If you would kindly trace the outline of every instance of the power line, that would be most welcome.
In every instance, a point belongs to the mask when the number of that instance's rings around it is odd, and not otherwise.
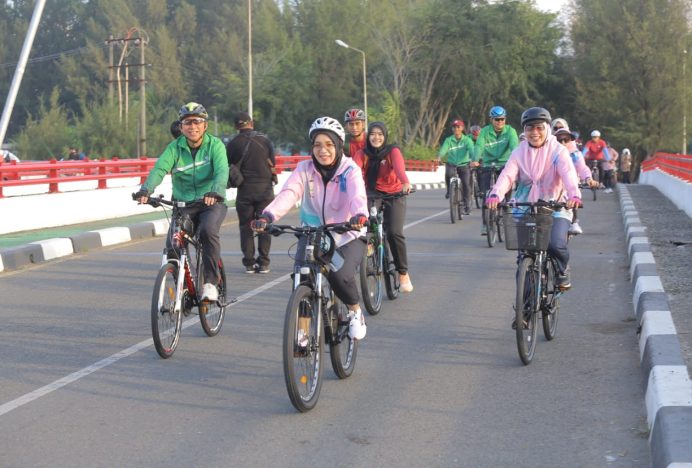
[[[51,61],[64,57],[78,55],[91,48],[87,46],[83,46],[75,49],[68,50],[30,59],[26,62],[29,64]],[[0,69],[3,68],[16,67],[17,61],[12,63],[6,63],[0,64]],[[107,47],[105,44],[98,47],[98,48],[103,49]]]

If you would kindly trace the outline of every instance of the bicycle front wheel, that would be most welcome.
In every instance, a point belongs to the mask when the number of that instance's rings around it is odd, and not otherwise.
[[[152,298],[151,311],[151,323],[153,340],[157,353],[164,359],[171,357],[178,345],[181,333],[182,317],[180,308],[176,308],[178,266],[173,263],[167,263],[161,267],[156,279]]]
[[[463,197],[461,188],[458,184],[457,186],[456,205],[456,213],[458,220],[462,220],[463,218]]]
[[[201,302],[199,306],[199,317],[201,325],[204,331],[208,336],[212,337],[218,334],[222,326],[227,305],[227,287],[225,271],[223,261],[219,258],[219,271],[220,277],[218,286],[218,301],[213,303],[209,302]]]
[[[381,310],[384,293],[384,288],[383,271],[381,263],[381,254],[378,248],[378,244],[373,235],[369,235],[367,241],[366,250],[361,263],[360,270],[360,282],[363,301],[365,308],[369,314],[374,315],[378,314]]]
[[[535,352],[537,328],[537,273],[534,267],[534,259],[527,256],[521,259],[518,269],[517,278],[517,285],[515,305],[515,314],[516,336],[519,356],[522,362],[526,365],[530,364],[533,358]]]
[[[592,188],[592,197],[593,201],[596,201],[597,199],[597,190],[596,188]]]
[[[502,217],[503,215],[501,209],[497,209],[495,217],[496,223],[495,222],[496,227],[497,241],[499,242],[503,242],[503,221]]]
[[[324,342],[324,338],[319,327],[318,309],[314,292],[310,287],[301,284],[291,295],[286,311],[283,341],[283,359],[285,383],[291,403],[298,411],[303,412],[311,410],[317,403],[321,389],[322,363],[322,354]]]
[[[385,266],[385,287],[388,299],[390,300],[394,300],[398,297],[400,285],[399,276],[398,272],[392,258],[388,242],[385,239],[384,244],[384,258],[383,263]]]
[[[344,379],[349,377],[354,371],[358,347],[358,341],[350,338],[348,334],[349,324],[348,309],[337,297],[333,298],[332,310],[329,315],[331,322],[331,328],[332,332],[329,345],[332,368],[339,379]]]
[[[498,230],[497,225],[497,210],[491,209],[485,209],[486,216],[487,236],[487,243],[490,248],[494,247],[495,243],[496,243]]]
[[[543,288],[545,292],[541,304],[543,328],[545,338],[549,341],[555,338],[557,333],[558,315],[560,306],[559,301],[560,291],[556,285],[557,279],[556,267],[552,260],[548,259],[546,264]]]
[[[456,221],[456,208],[459,202],[458,197],[459,196],[458,191],[458,185],[456,180],[451,180],[449,186],[449,191],[450,197],[449,195],[450,215],[451,222],[453,225]]]

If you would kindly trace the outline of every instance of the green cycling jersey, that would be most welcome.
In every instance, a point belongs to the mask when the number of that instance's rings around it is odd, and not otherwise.
[[[483,167],[489,167],[493,162],[497,166],[503,166],[507,161],[511,153],[519,144],[519,140],[516,131],[510,125],[506,125],[498,135],[492,125],[487,125],[481,131],[477,139],[475,149],[473,160],[476,161],[482,160]]]
[[[469,163],[473,157],[474,151],[474,144],[472,139],[469,135],[464,135],[458,140],[455,135],[451,135],[444,140],[444,141],[438,152],[438,157],[446,163],[457,166]]]

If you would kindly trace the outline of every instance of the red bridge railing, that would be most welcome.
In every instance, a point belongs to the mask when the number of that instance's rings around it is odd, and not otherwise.
[[[137,177],[142,184],[157,159],[144,157],[136,159],[120,159],[116,157],[109,159],[71,161],[29,161],[4,163],[0,160],[0,198],[4,197],[3,191],[4,187],[14,187],[31,185],[48,184],[48,193],[59,193],[59,184],[63,183],[86,181],[97,181],[97,189],[106,189],[108,179]],[[276,169],[277,173],[295,168],[299,162],[310,159],[310,156],[298,155],[276,155]],[[406,171],[435,171],[439,165],[435,161],[405,160]]]
[[[643,172],[645,172],[658,169],[668,174],[681,179],[687,182],[692,182],[692,155],[688,155],[664,153],[655,153],[652,157],[642,162],[641,167]]]

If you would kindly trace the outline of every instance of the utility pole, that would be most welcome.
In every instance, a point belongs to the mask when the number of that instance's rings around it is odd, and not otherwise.
[[[252,58],[252,37],[251,4],[252,0],[248,0],[248,113],[252,119],[253,117],[253,81]]]
[[[109,48],[109,77],[108,81],[109,99],[109,103],[112,108],[113,102],[113,93],[114,89],[113,87],[114,69],[114,65],[113,61],[114,57],[113,53],[114,53],[113,49],[114,45],[113,35],[111,34],[106,42]]]
[[[144,52],[145,42],[140,33],[139,47],[140,45],[140,92],[141,96],[140,98],[141,102],[140,111],[140,135],[139,156],[146,156],[147,149],[146,148],[146,97],[145,93],[146,75],[146,65]]]

